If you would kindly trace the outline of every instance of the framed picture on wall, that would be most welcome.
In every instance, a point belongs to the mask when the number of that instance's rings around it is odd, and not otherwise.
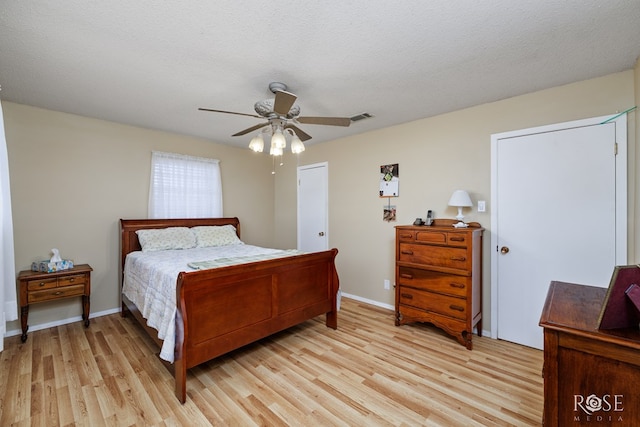
[[[399,197],[399,164],[389,164],[380,166],[380,184],[379,193],[380,197]]]

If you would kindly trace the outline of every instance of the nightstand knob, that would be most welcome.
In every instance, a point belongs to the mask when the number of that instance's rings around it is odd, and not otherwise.
[[[45,282],[40,282],[39,285],[40,287],[45,286]]]

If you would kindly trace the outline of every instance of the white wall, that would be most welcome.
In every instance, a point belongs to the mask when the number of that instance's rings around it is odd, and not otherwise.
[[[453,190],[462,189],[469,191],[475,205],[478,199],[487,201],[487,211],[483,213],[465,211],[465,219],[479,222],[485,227],[483,287],[484,325],[490,325],[490,218],[492,206],[490,195],[490,134],[616,113],[634,105],[634,70],[624,72],[520,96],[322,144],[309,146],[301,159],[302,165],[327,161],[329,165],[330,246],[339,248],[337,263],[343,291],[389,306],[394,304],[393,289],[383,290],[383,280],[394,280],[394,225],[410,224],[418,217],[424,218],[428,209],[432,209],[439,218],[453,218],[458,211],[446,205]],[[295,217],[291,218],[290,212],[295,211],[295,164],[280,172],[276,188],[277,195],[276,230],[281,244],[295,246]],[[400,197],[390,200],[397,208],[397,223],[382,222],[382,208],[388,201],[378,197],[379,165],[398,163],[400,170]],[[636,123],[633,113],[629,118],[630,165],[629,182],[634,179],[638,160],[634,155]],[[630,259],[638,261],[634,251],[638,239],[634,222],[635,204],[630,202],[629,213]],[[635,200],[635,185],[629,185],[630,200]]]
[[[234,148],[195,138],[144,129],[7,102],[3,102],[10,171],[17,271],[29,268],[32,261],[49,258],[51,248],[58,248],[63,257],[72,259],[77,263],[88,263],[93,267],[91,305],[92,314],[119,308],[119,218],[146,218],[150,172],[151,150],[157,150],[220,159],[225,215],[240,217],[243,240],[266,247],[273,242],[273,228],[264,224],[273,224],[274,185],[270,173],[271,163],[267,156],[257,156],[249,150]],[[31,327],[81,315],[80,297],[56,302],[31,306],[29,321]],[[19,322],[10,322],[8,330],[19,329]]]

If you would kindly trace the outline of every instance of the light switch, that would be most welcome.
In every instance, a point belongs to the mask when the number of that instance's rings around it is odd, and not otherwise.
[[[485,201],[478,201],[477,206],[478,213],[479,212],[485,212],[486,210],[486,206]]]

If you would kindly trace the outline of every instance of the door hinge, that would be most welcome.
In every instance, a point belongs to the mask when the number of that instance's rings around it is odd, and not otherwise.
[[[614,155],[617,155],[618,153],[618,143],[614,143]]]

